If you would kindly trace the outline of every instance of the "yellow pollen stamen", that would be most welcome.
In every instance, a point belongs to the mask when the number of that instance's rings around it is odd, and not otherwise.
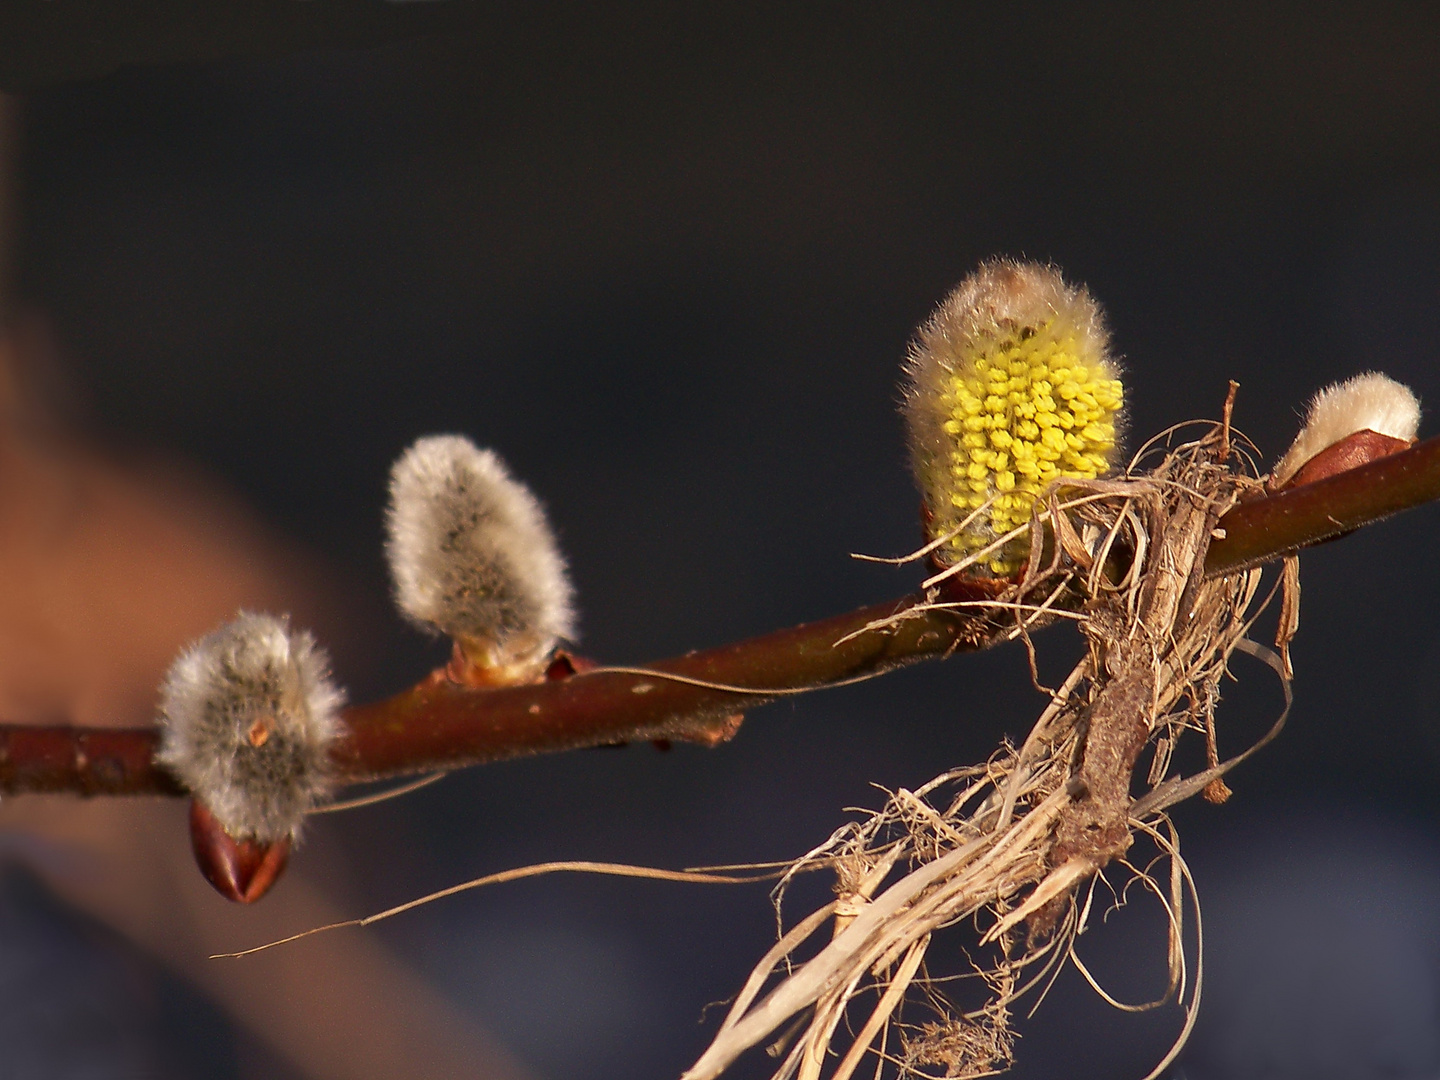
[[[1117,419],[1124,400],[1097,307],[1084,290],[1068,286],[1052,268],[998,260],[985,265],[962,284],[921,331],[911,352],[908,402],[913,458],[932,515],[931,538],[953,531],[966,514],[990,501],[984,515],[939,551],[942,562],[953,563],[1027,522],[1036,498],[1047,485],[1060,478],[1092,479],[1107,472],[1114,452]],[[1015,575],[1028,555],[1029,541],[1023,537],[994,552],[984,568],[1001,577]]]

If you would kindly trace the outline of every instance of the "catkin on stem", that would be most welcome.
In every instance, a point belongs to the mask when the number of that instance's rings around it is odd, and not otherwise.
[[[998,259],[986,262],[957,287],[916,334],[907,361],[904,405],[913,468],[928,510],[928,540],[954,533],[972,513],[974,519],[937,552],[938,561],[952,565],[1027,521],[1036,496],[1052,482],[1068,477],[1092,479],[1108,471],[1113,461],[1124,396],[1100,308],[1083,287],[1069,285],[1053,267]],[[1012,575],[1024,561],[1029,541],[1021,538],[996,551],[983,569],[1000,576]]]
[[[1405,442],[1413,442],[1418,431],[1420,412],[1419,400],[1408,387],[1381,373],[1369,372],[1323,388],[1309,403],[1305,422],[1290,447],[1272,472],[1270,483],[1273,488],[1284,485],[1311,459],[1348,436],[1367,430]]]
[[[329,748],[340,732],[339,710],[345,697],[330,677],[328,659],[308,632],[291,630],[285,618],[243,612],[234,620],[188,647],[173,664],[161,687],[160,717],[163,730],[157,761],[171,769],[209,810],[232,838],[274,842],[295,834],[309,809],[332,793]]]
[[[387,549],[399,608],[414,624],[453,636],[471,663],[485,669],[503,671],[519,682],[542,671],[558,639],[574,636],[575,617],[566,566],[539,502],[524,485],[513,478],[497,455],[460,436],[433,436],[418,440],[397,462],[392,470]]]

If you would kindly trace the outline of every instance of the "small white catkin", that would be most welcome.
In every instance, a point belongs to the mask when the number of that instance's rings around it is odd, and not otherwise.
[[[1309,404],[1304,425],[1287,452],[1273,470],[1271,484],[1277,486],[1284,483],[1315,455],[1354,433],[1368,429],[1398,439],[1413,440],[1418,430],[1420,415],[1419,400],[1411,389],[1382,373],[1368,372],[1320,390]]]
[[[327,656],[308,632],[290,630],[287,618],[241,612],[236,619],[186,648],[171,667],[160,689],[162,739],[157,761],[171,769],[235,839],[253,839],[268,843],[296,834],[308,810],[331,793],[333,785],[328,750],[342,728],[338,714],[345,695],[331,680]]]
[[[525,485],[514,479],[495,452],[477,447],[462,435],[421,437],[396,462],[391,476],[387,550],[399,608],[415,625],[441,631],[457,639],[471,656],[493,667],[532,668],[545,662],[558,639],[575,636],[575,616],[566,565],[539,502]]]

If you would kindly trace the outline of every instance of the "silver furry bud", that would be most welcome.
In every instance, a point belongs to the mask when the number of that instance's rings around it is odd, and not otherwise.
[[[1272,484],[1277,486],[1285,483],[1309,460],[1339,441],[1359,431],[1370,430],[1395,439],[1413,441],[1417,434],[1420,417],[1420,401],[1410,388],[1379,372],[1368,372],[1319,390],[1309,404],[1305,422],[1289,449],[1272,472]]]
[[[573,637],[575,618],[566,566],[539,502],[492,451],[480,449],[464,437],[450,435],[421,438],[395,463],[391,476],[387,550],[399,609],[418,626],[439,630],[455,638],[470,659],[484,668],[513,670],[520,679],[542,669],[559,637]]]
[[[157,760],[172,770],[234,838],[273,842],[296,833],[306,813],[333,790],[328,750],[341,730],[338,714],[345,697],[330,678],[328,659],[308,632],[290,630],[287,618],[241,612],[236,619],[186,648],[170,668],[160,690],[163,733]]]

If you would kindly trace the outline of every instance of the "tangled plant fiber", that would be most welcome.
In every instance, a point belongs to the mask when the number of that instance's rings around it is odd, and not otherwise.
[[[1223,764],[1215,753],[1214,711],[1231,656],[1237,649],[1264,657],[1288,680],[1285,648],[1295,629],[1298,585],[1293,563],[1287,567],[1276,654],[1249,641],[1246,634],[1272,594],[1261,595],[1259,569],[1206,580],[1204,556],[1220,515],[1261,485],[1252,461],[1233,441],[1227,418],[1187,444],[1146,447],[1124,475],[1113,480],[1067,481],[1038,501],[1028,524],[995,541],[1000,546],[1027,532],[1031,556],[1024,577],[994,601],[959,599],[946,582],[989,556],[983,548],[932,578],[931,606],[971,608],[989,604],[1014,638],[1064,612],[1075,618],[1089,646],[1018,749],[1006,746],[984,765],[947,772],[914,792],[901,790],[875,815],[843,828],[795,864],[777,889],[777,905],[791,876],[823,868],[835,872],[837,898],[788,930],[753,970],[711,1044],[684,1080],[716,1078],[743,1052],[785,1033],[768,1047],[781,1061],[774,1080],[848,1080],[869,1053],[879,1055],[875,1075],[977,1077],[1005,1070],[1012,1058],[1009,1012],[1018,997],[1052,977],[1067,959],[1090,977],[1071,947],[1089,915],[1095,887],[1108,864],[1118,863],[1159,897],[1170,919],[1169,987],[1162,1001],[1180,1000],[1188,1017],[1179,1041],[1151,1077],[1173,1062],[1193,1022],[1200,980],[1186,978],[1182,916],[1186,871],[1166,808],[1201,791],[1214,802],[1229,796],[1220,776],[1278,732],[1283,716],[1261,742]],[[971,960],[987,997],[977,1008],[960,1008],[924,963],[933,934],[963,921],[977,927],[981,959]],[[1187,778],[1173,768],[1173,751],[1186,732],[1205,741],[1209,767]],[[1170,865],[1167,883],[1125,859],[1137,834],[1147,835]],[[1131,798],[1132,775],[1147,744],[1152,750],[1140,797]],[[828,922],[834,935],[822,948],[811,943]],[[845,1046],[837,1034],[844,1022],[857,1032]]]

